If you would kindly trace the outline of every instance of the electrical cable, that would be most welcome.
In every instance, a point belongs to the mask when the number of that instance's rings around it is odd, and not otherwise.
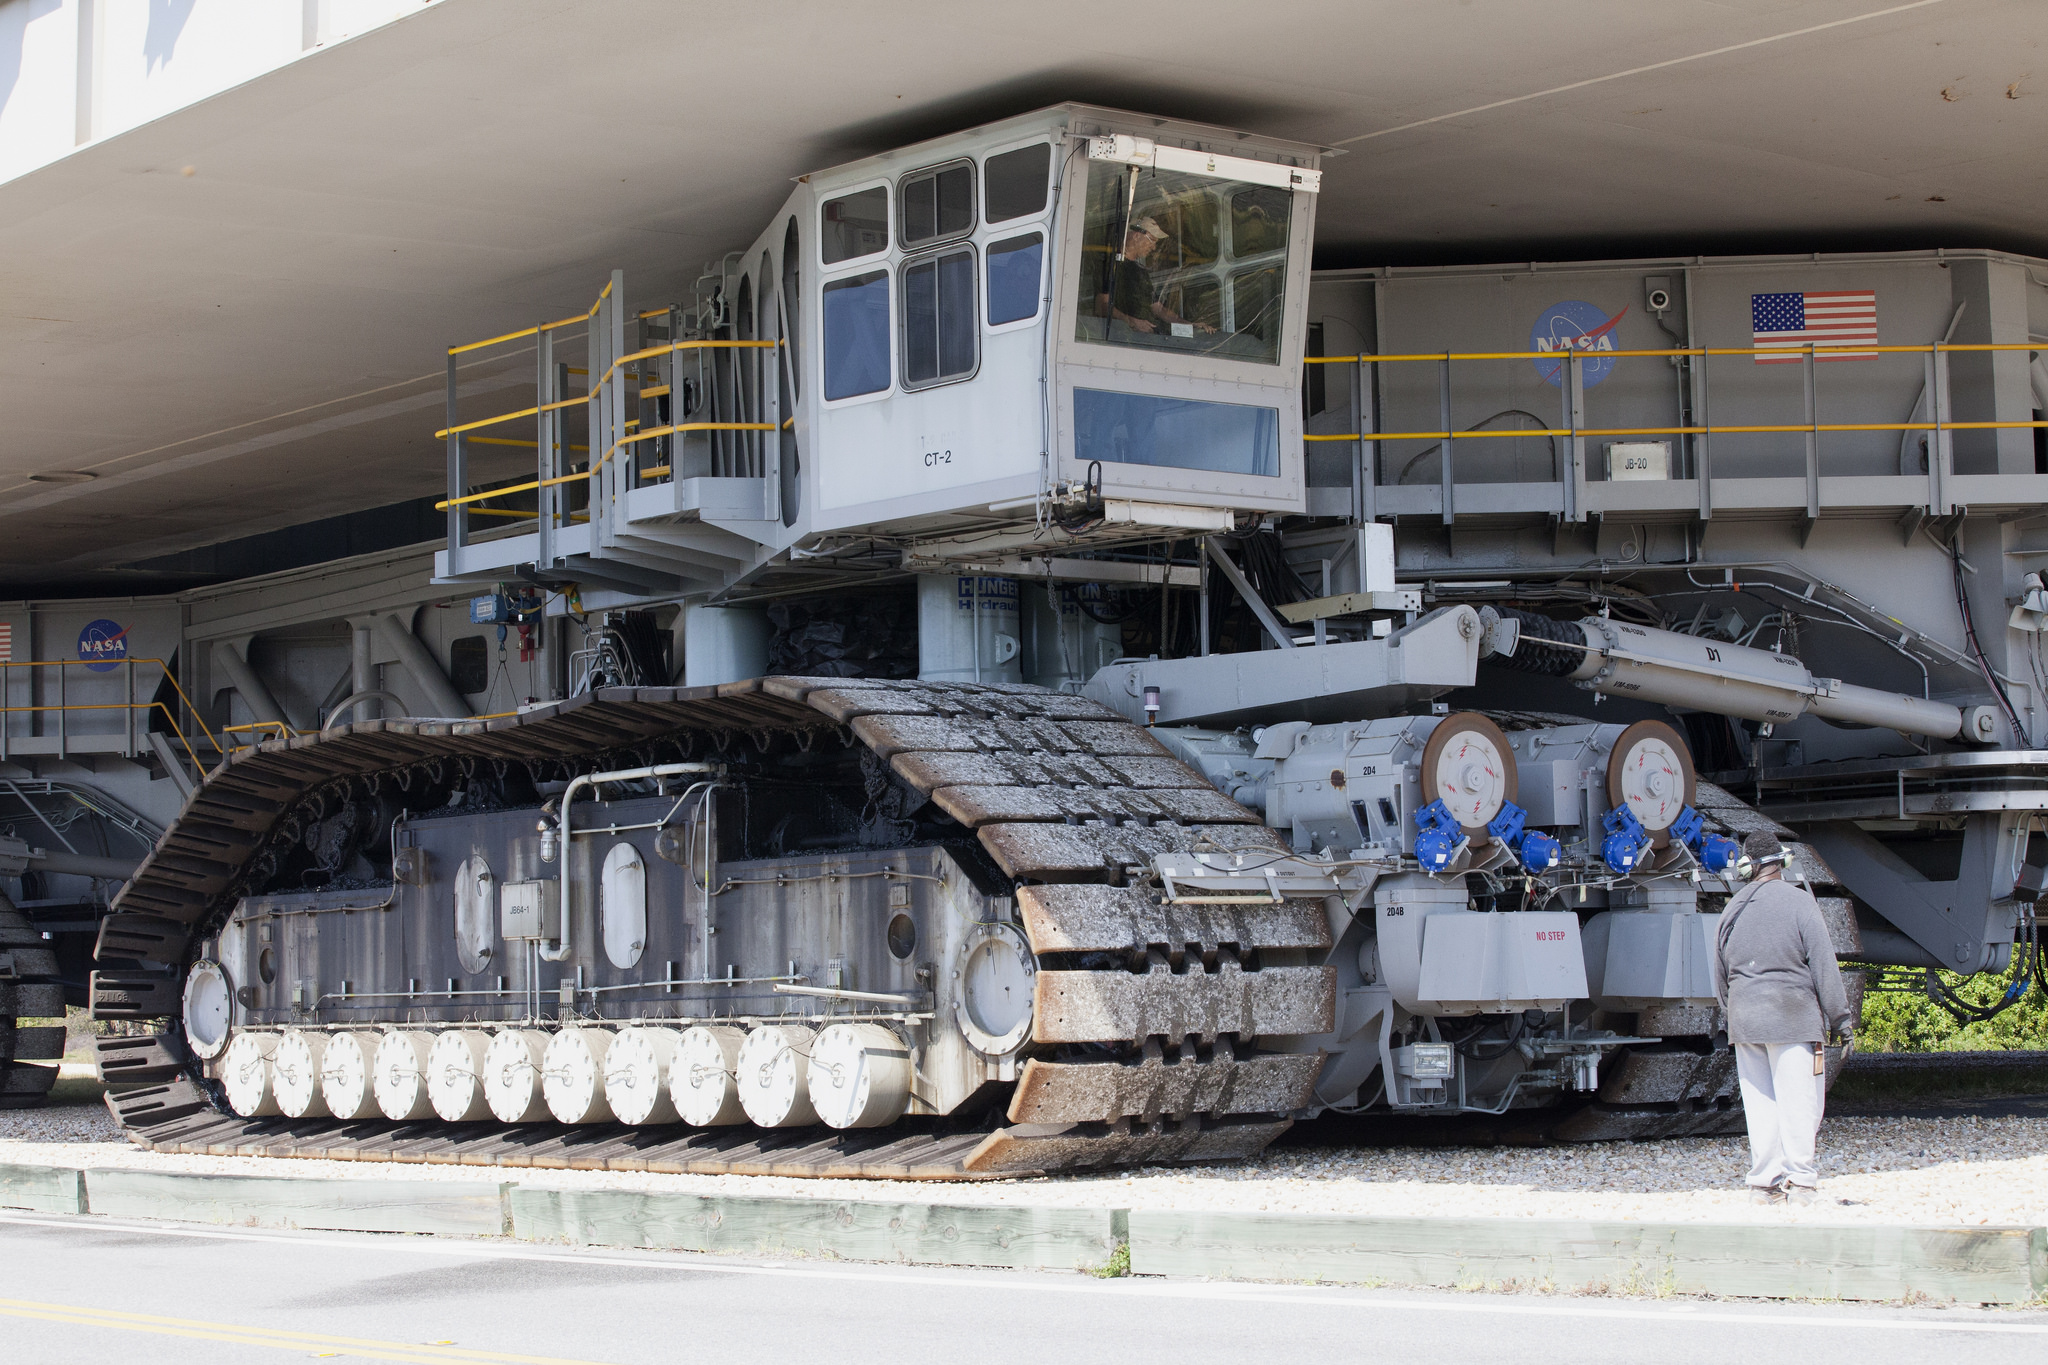
[[[1548,425],[1545,420],[1533,413],[1521,408],[1508,408],[1495,413],[1464,429],[1463,432],[1475,432],[1485,428],[1488,424],[1506,416],[1522,416],[1535,423],[1539,430],[1547,429]],[[1394,480],[1395,485],[1404,484],[1407,476],[1417,463],[1432,454],[1441,451],[1443,442],[1439,441],[1425,448],[1410,459],[1401,469]],[[1549,443],[1553,469],[1555,471],[1557,459],[1557,442],[1555,436],[1547,437]]]

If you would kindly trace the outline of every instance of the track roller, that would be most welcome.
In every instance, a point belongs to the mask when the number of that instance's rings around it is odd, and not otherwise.
[[[550,1114],[541,1084],[541,1072],[550,1035],[537,1030],[507,1029],[496,1033],[487,1049],[483,1068],[485,1094],[493,1117],[504,1123],[524,1123],[544,1121]]]
[[[741,1048],[737,1068],[738,1089],[747,1117],[763,1128],[797,1127],[819,1121],[808,1091],[809,1059],[816,1031],[808,1027],[794,1024],[764,1024],[749,1032]]]
[[[327,1118],[331,1113],[323,1097],[322,1073],[328,1040],[325,1034],[295,1030],[284,1034],[271,1058],[272,1085],[280,1113],[289,1118]]]
[[[614,1116],[606,1100],[605,1074],[607,1053],[616,1035],[605,1029],[585,1027],[565,1027],[556,1033],[545,1049],[542,1071],[543,1089],[548,1109],[558,1121],[569,1125],[609,1121]]]
[[[738,1083],[738,1060],[747,1034],[738,1027],[706,1025],[683,1030],[670,1071],[671,1097],[682,1122],[700,1127],[726,1126],[744,1123],[748,1116],[741,1102]]]
[[[669,1079],[680,1035],[678,1029],[662,1027],[630,1027],[618,1033],[605,1056],[604,1091],[614,1116],[621,1122],[631,1125],[650,1125],[676,1122],[677,1112],[670,1094]]]
[[[230,1105],[236,1113],[244,1117],[274,1116],[282,1113],[274,1090],[271,1060],[280,1043],[279,1034],[246,1032],[235,1035],[226,1048],[220,1064],[220,1076]]]
[[[379,1111],[371,1079],[372,1063],[376,1035],[364,1032],[341,1032],[329,1038],[325,1047],[320,1074],[322,1098],[330,1114],[337,1119],[353,1121],[375,1117]]]
[[[425,1030],[401,1030],[387,1032],[376,1046],[372,1064],[372,1084],[379,1110],[389,1119],[402,1121],[426,1118],[434,1112],[427,1086],[427,1070],[435,1035]]]
[[[808,1062],[808,1094],[818,1117],[831,1127],[842,1129],[879,1127],[897,1121],[908,1109],[913,1072],[908,1049],[902,1039],[883,1025],[868,1023],[843,1023],[828,1026],[817,1035]]]
[[[490,1034],[474,1029],[457,1029],[443,1032],[435,1038],[429,1053],[427,1081],[428,1096],[435,1112],[443,1121],[454,1122],[476,1121],[491,1118],[491,1111],[483,1081],[485,1059],[491,1040]]]

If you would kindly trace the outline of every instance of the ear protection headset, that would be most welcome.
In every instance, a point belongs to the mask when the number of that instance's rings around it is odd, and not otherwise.
[[[1778,854],[1759,860],[1753,860],[1746,854],[1739,856],[1733,868],[1734,876],[1741,881],[1747,881],[1774,867],[1788,870],[1795,859],[1791,849],[1781,844]]]

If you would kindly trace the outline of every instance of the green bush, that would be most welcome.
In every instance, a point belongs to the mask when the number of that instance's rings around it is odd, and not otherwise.
[[[1860,1051],[1882,1052],[2006,1051],[2048,1049],[2048,994],[2038,982],[2031,985],[2025,996],[1997,1017],[1985,1022],[1961,1024],[1946,1010],[1921,992],[1865,990],[1856,1045]],[[1946,972],[1936,973],[1948,988],[1970,1003],[1987,1006],[2002,997],[2018,969],[2018,953],[2012,966],[2002,973],[1962,977]]]

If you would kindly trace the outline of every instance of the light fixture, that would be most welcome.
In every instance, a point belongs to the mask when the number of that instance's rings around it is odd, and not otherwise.
[[[51,484],[81,484],[95,480],[98,476],[94,472],[73,470],[52,470],[29,474],[27,478],[32,482]]]

